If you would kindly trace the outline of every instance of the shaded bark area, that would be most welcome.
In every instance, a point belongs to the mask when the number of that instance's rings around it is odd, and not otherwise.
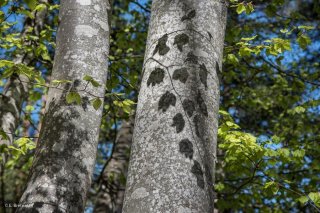
[[[17,75],[15,74],[9,78],[6,84],[0,97],[0,130],[2,129],[8,137],[6,140],[2,139],[0,140],[0,144],[12,145],[14,138],[14,133],[17,128],[19,124],[19,120],[22,109],[23,102],[27,99],[29,87],[28,86],[29,79],[24,75]],[[36,13],[34,21],[29,18],[26,20],[23,31],[21,36],[25,37],[29,27],[34,27],[35,34],[38,36],[43,28],[45,20],[47,14],[47,10],[45,9],[41,11]],[[16,56],[13,60],[15,64],[22,64],[29,65],[35,55],[31,54],[24,53]],[[43,0],[42,3],[48,3],[48,0]],[[23,45],[31,45],[31,42],[28,43]]]
[[[73,83],[63,84],[56,88],[50,88],[41,130],[29,181],[26,189],[20,201],[21,206],[16,212],[41,212],[45,213],[56,212],[84,212],[87,192],[90,186],[96,155],[98,137],[102,113],[102,106],[96,111],[89,102],[96,97],[104,98],[107,72],[107,58],[109,50],[109,32],[108,15],[110,8],[109,2],[104,0],[78,0],[74,1],[62,0],[59,13],[60,23],[57,35],[57,45],[52,74],[52,80],[68,80]],[[81,105],[71,104],[66,103],[66,95],[70,92],[79,92],[81,99]],[[86,75],[91,76],[100,83],[100,87],[96,88],[81,79]]]
[[[128,166],[131,145],[132,143],[133,121],[132,119],[129,121],[124,121],[118,133],[116,141],[114,145],[114,150],[102,175],[101,186],[100,192],[98,193],[97,200],[94,211],[96,213],[121,213],[122,210],[125,188]]]
[[[219,95],[219,82],[217,74],[221,69],[227,6],[225,1],[185,0],[155,0],[153,1],[144,66],[144,72],[138,102],[126,191],[123,213],[140,212],[214,212],[213,201],[214,166],[216,159],[216,144],[218,121]]]

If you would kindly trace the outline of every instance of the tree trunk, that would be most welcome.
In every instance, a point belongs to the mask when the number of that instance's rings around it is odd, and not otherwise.
[[[2,95],[0,97],[0,130],[2,129],[9,138],[5,140],[4,139],[0,140],[0,144],[12,145],[14,138],[14,134],[19,124],[19,120],[22,108],[22,103],[26,100],[28,93],[28,83],[29,79],[23,74],[17,76],[15,75],[9,78],[5,86],[4,87]],[[35,14],[34,25],[35,34],[38,36],[43,28],[45,20],[47,13],[46,9]],[[35,55],[24,53],[16,56],[13,61],[16,65],[22,63],[28,66],[34,56]],[[32,26],[32,20],[28,20],[25,25],[21,36],[25,38],[28,28]],[[40,3],[48,3],[48,0],[44,0]],[[26,45],[31,45],[31,41],[29,44],[23,44]]]
[[[96,111],[89,101],[97,97],[103,98],[105,93],[105,84],[107,73],[107,58],[109,50],[109,29],[108,16],[110,5],[107,0],[76,0],[72,1],[62,0],[60,8],[60,23],[57,35],[57,45],[52,76],[52,80],[70,80],[72,83],[62,85],[57,88],[50,88],[48,94],[48,100],[39,139],[28,185],[20,201],[20,205],[27,205],[18,208],[17,212],[41,212],[45,213],[58,212],[78,213],[84,211],[87,192],[91,183],[91,177],[94,169],[100,123],[102,115],[102,106]],[[81,105],[71,104],[66,103],[66,96],[70,91],[79,93],[81,97]],[[91,76],[102,85],[96,88],[82,80],[85,75]]]
[[[154,0],[153,5],[144,65],[144,74],[138,101],[137,112],[128,176],[123,212],[127,213],[136,212],[213,212],[213,192],[214,164],[216,160],[216,144],[218,121],[219,93],[219,82],[217,74],[221,68],[227,6],[225,1],[190,0]]]
[[[116,141],[114,145],[114,150],[110,159],[102,175],[102,180],[101,190],[98,194],[97,200],[94,211],[96,213],[121,213],[123,204],[125,185],[127,174],[129,158],[130,150],[132,142],[133,124],[133,119],[127,122],[123,122],[118,134]]]

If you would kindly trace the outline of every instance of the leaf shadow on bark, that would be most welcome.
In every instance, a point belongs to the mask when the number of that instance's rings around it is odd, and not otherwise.
[[[83,178],[87,183],[90,168],[83,164],[81,157],[85,150],[81,148],[90,141],[87,129],[79,127],[79,121],[81,117],[81,110],[85,111],[86,108],[72,104],[68,104],[66,101],[67,90],[71,87],[77,88],[74,85],[66,84],[62,94],[59,99],[50,101],[48,109],[44,117],[43,124],[43,128],[40,134],[39,142],[36,149],[35,158],[30,175],[29,187],[30,191],[25,193],[22,204],[30,204],[32,199],[37,198],[32,207],[20,207],[17,212],[29,213],[46,211],[49,209],[56,213],[63,212],[83,212],[84,194],[87,193],[83,191]],[[58,205],[64,204],[65,208]]]

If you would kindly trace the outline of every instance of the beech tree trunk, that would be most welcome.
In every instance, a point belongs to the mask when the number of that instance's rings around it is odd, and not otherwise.
[[[170,212],[188,213],[195,212],[214,212],[213,201],[214,166],[216,159],[216,143],[218,123],[219,93],[219,82],[217,74],[221,69],[227,6],[225,1],[219,0],[153,0],[152,12],[144,64],[144,74],[138,101],[135,126],[123,212],[125,213]]]
[[[133,119],[129,120],[131,121],[123,122],[118,134],[116,141],[114,145],[114,150],[110,159],[103,173],[101,183],[101,190],[97,196],[97,200],[94,211],[96,213],[121,213],[122,211],[123,202],[125,190],[125,186],[127,174],[130,151],[132,142],[133,124]]]
[[[28,94],[28,83],[29,79],[24,75],[15,75],[10,78],[9,79],[4,87],[2,95],[0,97],[0,130],[2,129],[8,137],[5,141],[4,139],[0,140],[0,144],[12,145],[14,138],[14,134],[19,124],[19,120],[22,108],[23,103],[26,99]],[[35,34],[39,35],[44,25],[45,19],[47,14],[47,10],[45,9],[39,12],[35,13],[34,26]],[[30,54],[23,53],[16,56],[13,61],[16,65],[22,63],[28,66],[34,56]],[[22,34],[22,38],[26,35],[28,28],[32,26],[32,20],[29,20],[25,25]],[[44,0],[40,3],[48,3],[48,0]],[[32,45],[31,44],[23,44],[26,45]]]
[[[48,100],[31,173],[27,187],[20,201],[21,207],[16,211],[20,213],[33,212],[39,212],[43,213],[58,212],[79,213],[84,211],[87,192],[91,183],[91,177],[94,169],[100,123],[102,115],[102,106],[96,111],[89,101],[97,97],[104,98],[107,72],[107,58],[109,50],[109,29],[108,16],[110,5],[107,0],[62,0],[59,13],[60,23],[57,35],[57,45],[52,76],[52,80],[70,80],[72,83],[62,85],[57,88],[50,88],[48,94]],[[79,92],[81,99],[81,105],[66,103],[66,95],[70,92]],[[85,75],[91,76],[102,85],[97,89],[83,80]]]

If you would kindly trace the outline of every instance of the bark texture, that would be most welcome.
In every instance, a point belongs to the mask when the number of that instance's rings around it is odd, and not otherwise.
[[[83,212],[85,206],[87,191],[90,186],[92,174],[95,162],[99,130],[102,113],[102,107],[96,111],[89,103],[94,96],[103,97],[105,93],[105,84],[107,73],[107,58],[109,50],[109,33],[108,16],[110,5],[107,0],[62,0],[60,8],[60,23],[57,35],[57,46],[52,75],[52,80],[63,79],[72,81],[72,83],[49,89],[47,105],[44,118],[30,178],[25,191],[20,201],[22,206],[16,211],[20,213],[35,212],[47,213],[54,212],[61,212],[76,213]],[[82,105],[66,104],[66,94],[71,91],[78,91],[81,97]],[[85,75],[91,76],[101,84],[100,88],[95,88],[90,85],[86,86],[86,82],[82,80]]]
[[[217,75],[221,68],[227,7],[226,2],[217,0],[154,0],[153,4],[144,65],[144,74],[139,95],[134,133],[123,212],[128,213],[140,213],[157,212],[166,213],[177,212],[181,213],[198,212],[208,213],[214,211],[213,202],[214,166],[216,159],[216,144],[218,121],[219,93],[219,81]]]
[[[6,134],[9,138],[6,140],[1,140],[0,144],[12,145],[14,138],[14,133],[18,126],[23,102],[27,99],[28,91],[28,83],[29,79],[24,75],[14,75],[10,78],[9,78],[0,97],[0,130],[2,129]],[[34,14],[35,18],[33,21],[28,18],[25,25],[21,37],[26,37],[27,29],[33,25],[34,29],[36,35],[39,35],[44,25],[45,20],[47,13],[46,9]],[[34,55],[25,53],[17,55],[14,59],[14,63],[18,64],[22,63],[26,65],[29,65]],[[48,0],[44,0],[40,3],[48,3]],[[31,45],[31,41],[30,43],[24,44],[25,45]],[[34,20],[34,24],[32,23]]]
[[[96,213],[121,213],[122,211],[123,202],[125,189],[125,184],[127,175],[130,150],[132,142],[133,124],[133,120],[128,121],[123,123],[118,133],[113,153],[103,173],[102,180],[101,190],[98,195],[97,200],[94,211]]]

